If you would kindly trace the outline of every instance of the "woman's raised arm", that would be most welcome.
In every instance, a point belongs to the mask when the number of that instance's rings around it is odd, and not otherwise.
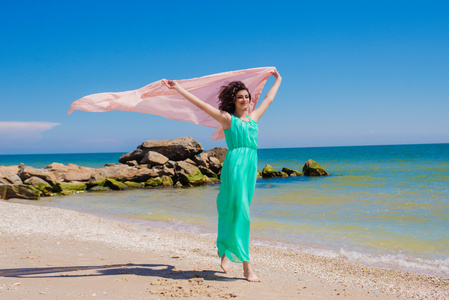
[[[250,116],[254,121],[258,122],[258,121],[266,111],[273,101],[276,95],[282,80],[282,78],[278,71],[276,70],[277,71],[273,71],[272,75],[276,78],[275,81],[270,89],[266,95],[263,101],[259,106],[259,107],[252,112],[251,111]]]
[[[163,80],[164,84],[170,89],[175,89],[179,93],[187,100],[202,110],[220,123],[224,129],[230,128],[231,124],[231,117],[229,113],[222,111],[203,101],[191,93],[186,90],[182,87],[175,81],[167,80]]]

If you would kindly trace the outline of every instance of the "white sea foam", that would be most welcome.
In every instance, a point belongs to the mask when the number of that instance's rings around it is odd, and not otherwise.
[[[350,261],[378,267],[397,269],[444,277],[449,279],[449,258],[442,260],[438,259],[432,260],[406,256],[402,254],[390,254],[376,255],[363,253],[355,251],[349,251],[342,249],[339,252],[342,256]]]
[[[352,262],[368,266],[384,268],[389,269],[406,271],[441,277],[445,278],[449,278],[449,258],[445,259],[426,259],[408,256],[401,254],[372,254],[351,250],[341,249],[337,250],[322,248],[311,245],[305,245],[276,241],[260,240],[256,240],[252,242],[254,244],[277,247],[279,248],[295,250],[299,252],[326,257],[345,259]]]

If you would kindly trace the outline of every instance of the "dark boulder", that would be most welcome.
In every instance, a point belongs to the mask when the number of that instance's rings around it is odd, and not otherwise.
[[[330,174],[316,162],[314,160],[310,159],[305,163],[305,164],[303,167],[303,172],[305,176],[326,176]]]
[[[226,154],[228,150],[227,148],[217,147],[214,148],[203,152],[205,153],[210,157],[214,157],[218,159],[221,163],[223,163],[226,156]]]
[[[208,184],[212,182],[207,176],[203,175],[198,167],[187,162],[183,161],[177,162],[175,170],[176,172],[177,181],[181,182],[182,186],[198,186]]]
[[[266,179],[268,178],[281,177],[285,177],[289,176],[286,173],[282,174],[283,172],[278,171],[274,169],[271,165],[268,164],[263,168],[262,173],[262,177]],[[285,176],[286,174],[287,176]]]
[[[39,200],[41,192],[37,189],[35,187],[24,185],[0,185],[0,198],[2,199],[19,198],[31,200]]]
[[[284,172],[290,176],[304,176],[304,174],[299,171],[285,167],[283,167],[282,172]]]
[[[129,161],[135,161],[140,162],[145,155],[147,151],[145,151],[141,149],[137,149],[132,152],[131,152],[124,154],[119,158],[119,162],[125,164]]]
[[[112,190],[126,190],[131,188],[123,182],[112,179],[106,179],[103,185],[103,187],[107,187],[111,189]]]
[[[218,159],[214,157],[209,157],[209,167],[213,172],[217,174],[221,172],[222,166],[222,165]]]
[[[138,162],[135,160],[130,160],[132,161],[127,161],[126,164],[132,167],[138,167],[140,166]]]
[[[143,142],[138,148],[144,151],[154,151],[159,153],[165,156],[171,160],[178,161],[184,160],[188,158],[191,158],[200,153],[204,150],[202,146],[196,141],[191,137],[182,137],[173,139],[156,141],[158,140],[151,140]]]

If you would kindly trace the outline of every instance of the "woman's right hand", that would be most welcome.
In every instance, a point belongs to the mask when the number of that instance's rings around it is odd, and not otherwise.
[[[163,82],[166,86],[167,88],[172,89],[177,89],[175,88],[180,86],[179,85],[176,81],[168,80],[164,79]]]

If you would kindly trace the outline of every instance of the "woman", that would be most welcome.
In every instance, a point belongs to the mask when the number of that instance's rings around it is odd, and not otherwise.
[[[252,270],[249,258],[249,242],[250,220],[249,208],[255,187],[257,172],[257,144],[258,130],[257,123],[274,99],[282,80],[279,72],[273,71],[272,75],[276,78],[273,85],[258,108],[248,114],[248,109],[251,99],[251,95],[242,81],[235,81],[221,87],[219,97],[219,109],[212,106],[202,101],[197,97],[184,89],[175,81],[165,80],[166,87],[174,89],[190,102],[208,114],[222,125],[229,150],[226,155],[221,174],[221,183],[217,200],[218,222],[218,233],[217,242],[218,254],[221,259],[221,267],[226,274],[229,270],[229,261],[238,262],[243,262],[243,270],[245,278],[252,283],[261,281]]]

